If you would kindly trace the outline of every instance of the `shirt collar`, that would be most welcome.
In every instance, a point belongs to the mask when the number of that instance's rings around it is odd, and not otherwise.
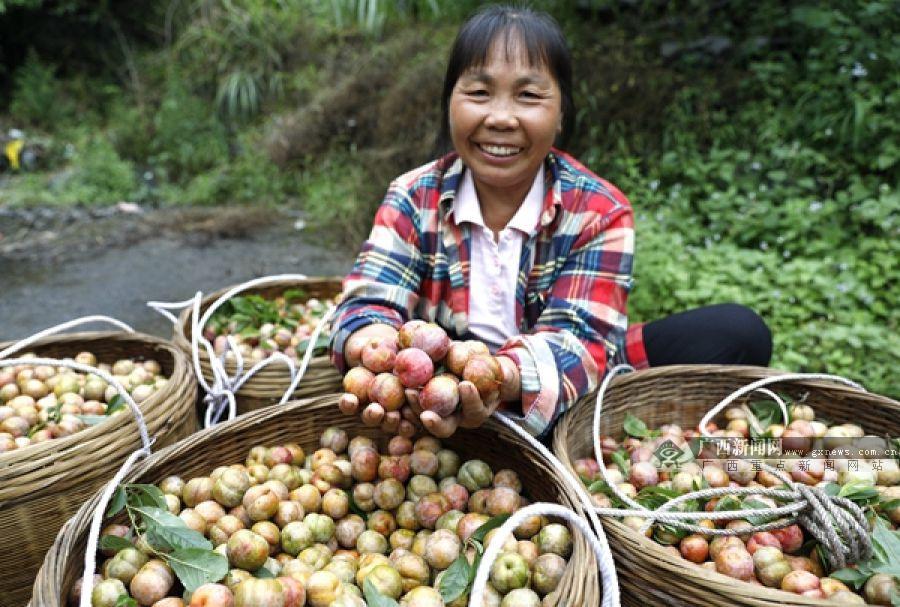
[[[556,159],[552,151],[539,169],[531,188],[514,216],[507,225],[528,234],[532,233],[538,226],[544,227],[552,221],[557,211],[556,207],[561,205],[561,190]],[[471,173],[459,157],[454,154],[452,158],[446,158],[449,164],[441,184],[440,205],[443,217],[448,220],[452,212],[454,222],[458,225],[466,221],[485,226]]]

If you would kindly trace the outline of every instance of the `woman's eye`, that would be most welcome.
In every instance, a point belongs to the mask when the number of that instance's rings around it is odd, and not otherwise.
[[[532,91],[523,91],[519,94],[522,96],[531,99],[536,99],[540,97],[541,96]]]
[[[485,96],[488,94],[486,90],[482,89],[478,89],[474,90],[471,90],[469,94],[473,96]]]

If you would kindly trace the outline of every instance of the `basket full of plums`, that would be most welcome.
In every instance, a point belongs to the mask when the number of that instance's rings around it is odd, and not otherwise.
[[[196,411],[197,385],[185,355],[166,340],[137,333],[115,332],[84,332],[44,338],[3,359],[13,366],[0,366],[0,571],[0,605],[20,605],[26,602],[34,576],[59,529],[111,476],[141,442],[132,413],[117,389],[97,374],[64,366],[65,361],[111,375],[140,407],[150,435],[160,448],[184,438],[197,429]],[[28,362],[40,360],[64,361],[57,365]],[[0,344],[0,351],[12,345]]]
[[[202,328],[202,335],[212,346],[216,357],[220,357],[228,376],[234,376],[240,368],[245,373],[253,366],[277,353],[290,358],[298,369],[309,347],[313,349],[313,355],[301,381],[292,393],[292,399],[325,394],[339,389],[341,378],[327,357],[327,346],[331,336],[328,325],[313,342],[313,332],[330,307],[340,301],[341,279],[336,277],[310,277],[272,280],[239,292],[224,302],[212,314]],[[292,378],[287,364],[273,363],[263,367],[239,387],[236,393],[238,413],[242,413],[278,402],[290,386]],[[177,346],[190,355],[192,350],[192,333],[193,311],[190,307],[182,311],[175,326],[173,340]],[[215,380],[207,350],[201,346],[198,351],[203,377],[211,386]],[[201,316],[216,302],[234,288],[228,287],[210,294],[202,299],[200,309]]]
[[[510,514],[532,502],[553,502],[576,510],[580,500],[552,462],[506,425],[492,419],[483,426],[440,440],[432,436],[390,436],[338,411],[336,394],[254,411],[203,431],[144,460],[129,473],[110,499],[97,550],[90,604],[96,607],[127,605],[162,607],[208,606],[355,607],[390,605],[427,607],[467,605],[476,566],[487,545],[502,541],[502,553],[491,566],[485,605],[509,607],[599,604],[598,564],[586,541],[563,523],[538,515],[525,519],[510,536],[500,537],[498,528]],[[99,503],[99,494],[87,502],[56,539],[34,584],[32,606],[78,605],[81,596],[88,528]]]
[[[694,365],[651,369],[616,377],[603,395],[598,435],[593,432],[596,393],[582,400],[559,422],[554,435],[554,451],[568,468],[579,475],[596,508],[634,509],[622,496],[654,511],[677,499],[671,508],[698,515],[687,520],[696,530],[638,516],[602,516],[618,570],[631,572],[620,576],[623,604],[756,605],[900,605],[900,455],[900,402],[822,377],[788,376],[767,368]],[[790,496],[791,487],[814,487],[821,496],[849,500],[848,509],[862,520],[857,531],[873,545],[866,558],[841,564],[816,535],[788,515],[771,512],[802,500]],[[716,518],[729,510],[759,511],[759,516]],[[693,498],[688,494],[714,488],[721,489],[715,497]],[[699,425],[714,406],[723,409],[701,429]],[[704,530],[735,529],[735,535],[715,535]],[[765,393],[754,389],[767,383]]]

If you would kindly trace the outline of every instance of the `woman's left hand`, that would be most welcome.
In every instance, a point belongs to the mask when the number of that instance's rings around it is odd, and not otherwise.
[[[450,437],[459,427],[468,428],[478,428],[497,410],[501,402],[519,400],[521,392],[521,383],[518,369],[514,361],[504,356],[498,356],[503,375],[499,392],[483,400],[474,384],[468,381],[461,381],[458,386],[461,404],[456,412],[447,417],[442,417],[431,411],[423,411],[418,401],[417,390],[406,390],[408,409],[404,407],[403,418],[411,423],[419,422],[433,435],[440,438]]]

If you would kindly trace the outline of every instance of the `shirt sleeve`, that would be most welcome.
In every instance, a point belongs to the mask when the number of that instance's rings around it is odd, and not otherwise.
[[[407,321],[418,300],[417,292],[424,270],[417,210],[408,191],[395,182],[390,187],[376,214],[370,235],[363,245],[352,269],[343,282],[342,302],[336,311],[330,346],[332,361],[342,374],[347,368],[343,353],[346,340],[356,330],[373,323],[385,323],[397,328]]]
[[[596,215],[584,226],[548,296],[545,306],[532,332],[514,337],[507,341],[498,353],[511,357],[520,367],[522,390],[521,412],[506,412],[532,434],[543,438],[549,433],[558,416],[598,385],[599,379],[605,374],[608,360],[614,359],[624,339],[627,327],[626,300],[631,287],[634,240],[633,217],[630,207],[620,206],[604,215]]]

